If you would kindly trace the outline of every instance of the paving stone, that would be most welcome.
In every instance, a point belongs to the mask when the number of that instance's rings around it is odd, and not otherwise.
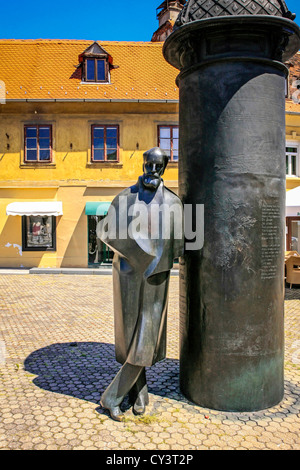
[[[229,449],[254,450],[258,449],[281,450],[299,450],[299,382],[300,370],[298,362],[300,310],[300,289],[286,289],[285,312],[286,340],[285,375],[285,397],[280,404],[268,410],[252,413],[231,413],[205,409],[190,403],[182,394],[179,388],[179,347],[178,276],[171,276],[169,306],[167,359],[147,369],[150,401],[146,415],[140,418],[135,417],[129,408],[126,412],[126,421],[119,423],[112,420],[99,404],[101,394],[120,367],[114,357],[114,330],[112,284],[111,276],[53,274],[27,275],[0,274],[1,304],[0,341],[4,341],[6,348],[6,362],[0,364],[1,389],[0,450],[94,450],[98,449],[121,450],[186,450]]]

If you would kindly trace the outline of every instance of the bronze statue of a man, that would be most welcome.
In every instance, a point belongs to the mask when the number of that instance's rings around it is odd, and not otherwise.
[[[148,403],[148,392],[146,380],[145,368],[165,358],[166,352],[166,320],[170,271],[173,265],[173,260],[183,254],[183,222],[182,205],[178,196],[164,186],[162,176],[169,160],[166,155],[160,148],[154,148],[144,153],[143,175],[139,177],[137,183],[121,192],[113,201],[107,215],[99,228],[97,235],[103,241],[114,251],[113,268],[113,283],[115,326],[115,348],[117,361],[123,365],[102,396],[100,402],[103,407],[109,411],[112,418],[121,421],[123,414],[119,407],[128,392],[135,414],[143,414]]]

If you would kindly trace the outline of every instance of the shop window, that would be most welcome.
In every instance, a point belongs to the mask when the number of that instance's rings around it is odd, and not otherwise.
[[[96,233],[97,225],[105,216],[100,216],[92,215],[88,217],[88,265],[112,264],[113,253],[108,246],[104,243],[98,238]]]
[[[92,151],[91,158],[92,162],[115,162],[119,160],[119,126],[115,125],[92,125]]]
[[[26,125],[24,128],[25,145],[25,149],[24,153],[25,157],[25,162],[51,162],[52,156],[52,125]]]
[[[298,146],[294,144],[291,143],[290,145],[286,147],[286,175],[289,176],[298,176]]]
[[[161,149],[165,151],[169,158],[170,162],[178,162],[179,146],[179,126],[171,125],[159,125],[158,128],[158,145]]]
[[[22,229],[23,247],[23,251],[56,251],[56,220],[55,216],[34,216],[22,216]]]

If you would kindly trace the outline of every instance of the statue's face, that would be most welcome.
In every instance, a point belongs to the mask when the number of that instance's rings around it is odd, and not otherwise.
[[[143,183],[146,188],[154,190],[157,189],[161,181],[161,177],[164,172],[165,168],[165,163],[164,159],[162,155],[149,154],[146,158],[144,162],[144,173],[142,177]]]

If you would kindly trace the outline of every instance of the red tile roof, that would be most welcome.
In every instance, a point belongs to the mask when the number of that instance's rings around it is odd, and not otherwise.
[[[79,56],[95,41],[79,40],[50,40],[46,39],[22,40],[0,39],[0,80],[5,83],[7,100],[18,100],[22,99],[47,100],[59,99],[68,100],[145,100],[178,100],[179,96],[178,90],[175,80],[179,72],[166,62],[162,54],[163,42],[111,42],[103,41],[98,43],[113,57],[113,64],[119,68],[111,70],[111,84],[91,84],[83,83],[81,79],[81,71],[77,67],[79,63]],[[292,94],[297,90],[293,86],[296,80],[300,79],[300,53],[297,53],[287,64],[290,70],[290,96],[286,104],[287,111],[300,112],[300,105],[292,100]]]
[[[178,71],[166,62],[162,54],[162,43],[144,42],[98,42],[112,56],[114,65],[119,67],[111,71],[111,84],[82,84],[80,70],[76,68],[79,63],[79,55],[89,47],[95,41],[77,40],[0,40],[0,79],[6,84],[6,99],[37,99],[41,100],[58,99],[65,99],[72,100],[76,99],[133,100],[178,100],[178,89],[175,81]]]

